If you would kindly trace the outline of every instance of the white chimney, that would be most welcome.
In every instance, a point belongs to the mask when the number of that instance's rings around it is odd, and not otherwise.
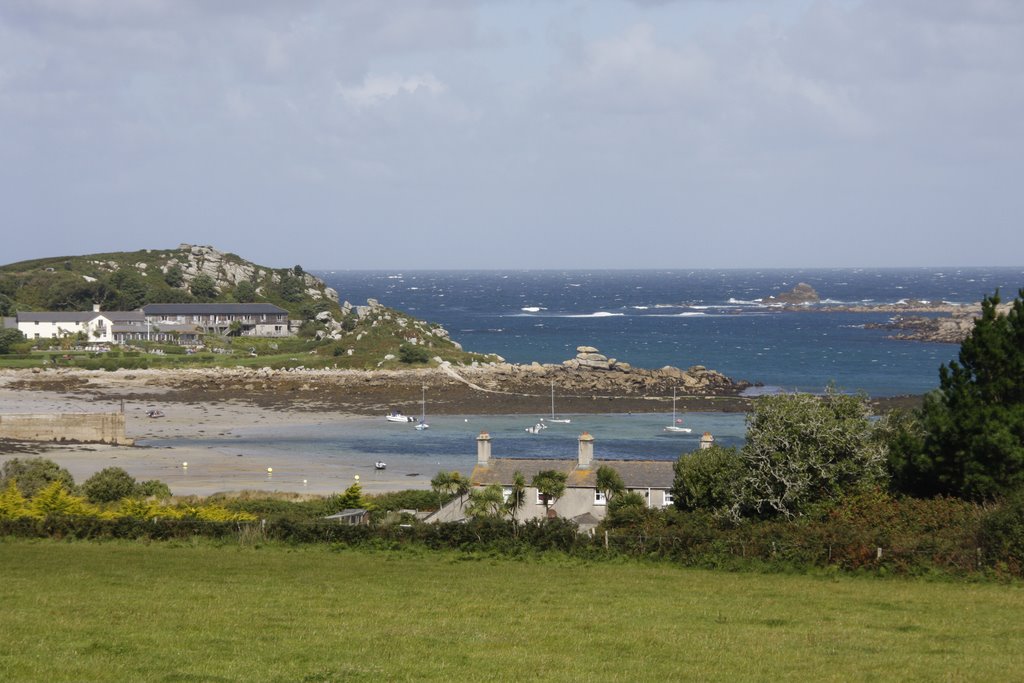
[[[94,303],[93,306],[93,312],[100,312],[100,304],[96,303]]]
[[[594,444],[594,437],[587,432],[585,432],[579,436],[578,457],[578,468],[583,469],[589,469],[593,460]]]
[[[477,438],[477,465],[483,467],[488,467],[491,455],[491,438],[489,433],[482,431]]]

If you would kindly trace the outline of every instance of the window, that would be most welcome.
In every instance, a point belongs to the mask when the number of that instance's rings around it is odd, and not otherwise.
[[[512,494],[512,489],[509,487],[504,487],[502,492],[503,494],[503,502],[507,502]]]
[[[602,492],[595,489],[594,500],[594,506],[603,506],[607,504],[606,495]]]
[[[536,498],[536,504],[540,505],[544,505],[546,496],[539,491],[537,491]]]
[[[669,491],[664,491],[664,498],[663,498],[665,506],[670,506],[674,504],[674,499],[672,493]]]

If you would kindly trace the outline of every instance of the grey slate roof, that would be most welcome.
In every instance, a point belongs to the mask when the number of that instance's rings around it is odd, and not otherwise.
[[[145,322],[145,315],[139,311],[84,311],[19,311],[16,318],[20,322],[42,322],[53,323],[70,322],[79,323],[91,321],[97,317],[102,316],[110,320],[114,323],[127,322]]]
[[[538,472],[545,470],[554,470],[568,474],[567,487],[596,488],[596,471],[602,465],[611,467],[621,476],[627,488],[649,488],[668,489],[673,485],[674,475],[673,461],[631,460],[594,460],[589,469],[578,469],[576,459],[535,459],[491,458],[487,467],[476,466],[471,476],[472,484],[485,485],[493,484],[510,485],[516,471],[522,473],[528,483]]]
[[[80,323],[89,321],[101,314],[91,311],[86,312],[68,311],[64,312],[40,311],[18,311],[17,316],[19,322],[31,322],[60,323],[64,322],[73,323]]]
[[[272,304],[264,303],[183,303],[181,304],[149,304],[143,307],[143,311],[146,316],[163,315],[256,315],[287,315],[288,311]]]

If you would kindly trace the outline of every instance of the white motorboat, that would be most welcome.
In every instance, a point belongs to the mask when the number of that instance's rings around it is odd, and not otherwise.
[[[538,434],[545,429],[547,429],[547,425],[542,422],[538,422],[534,426],[525,428],[525,432],[532,434]]]
[[[376,461],[374,465],[376,470],[385,470],[387,466],[386,462],[380,461]]]
[[[407,423],[415,421],[415,418],[411,416],[407,416],[400,412],[396,410],[392,410],[389,414],[385,416],[386,420],[390,422]]]
[[[571,418],[556,418],[554,403],[554,382],[552,379],[551,386],[551,417],[546,422],[554,423],[567,424],[571,423]],[[540,419],[544,422],[544,417]]]
[[[672,421],[669,425],[664,427],[664,431],[672,433],[691,433],[692,429],[682,426],[682,419],[676,417],[676,392],[674,387],[673,389],[673,402]]]

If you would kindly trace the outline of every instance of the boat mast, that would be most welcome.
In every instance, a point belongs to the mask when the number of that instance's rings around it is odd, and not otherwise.
[[[552,421],[555,417],[554,402],[554,379],[551,382],[551,417]]]

